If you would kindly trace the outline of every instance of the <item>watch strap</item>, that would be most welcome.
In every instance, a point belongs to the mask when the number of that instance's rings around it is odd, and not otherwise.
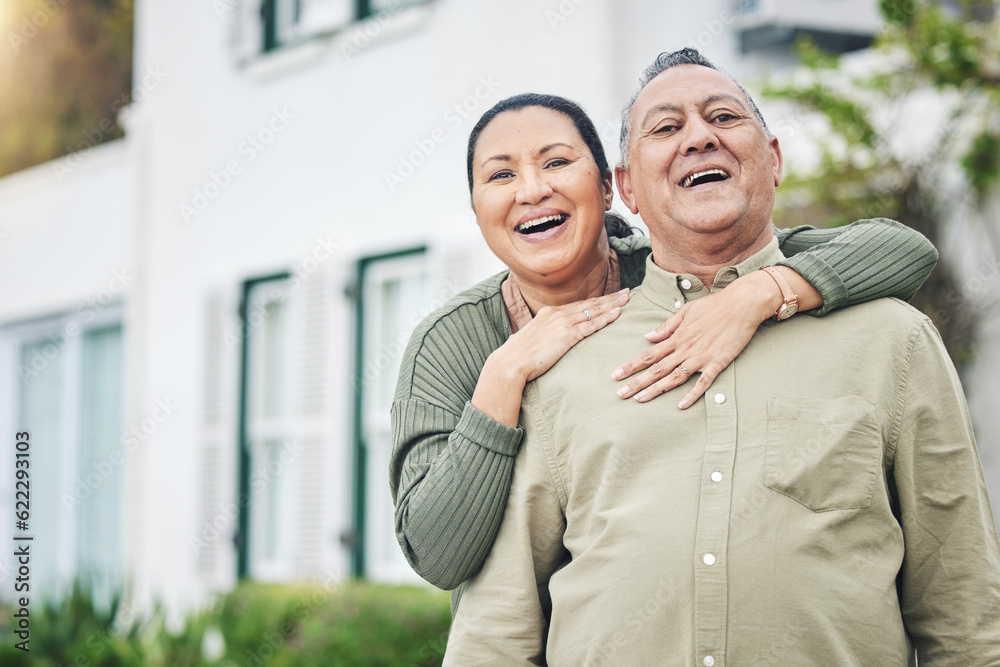
[[[783,301],[782,305],[776,310],[773,316],[776,320],[785,319],[780,316],[789,309],[796,309],[784,317],[788,317],[797,310],[797,296],[784,276],[772,266],[765,266],[760,268],[773,278],[777,284],[781,293]]]

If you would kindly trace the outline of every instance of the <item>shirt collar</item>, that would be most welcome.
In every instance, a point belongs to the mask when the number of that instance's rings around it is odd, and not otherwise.
[[[710,294],[709,290],[695,275],[671,273],[654,264],[652,253],[646,258],[646,273],[642,286],[641,293],[652,302],[672,312],[677,312],[685,302]],[[715,292],[724,288],[738,278],[760,268],[784,259],[779,247],[777,238],[773,237],[764,248],[740,263],[722,268],[717,272],[711,292]]]

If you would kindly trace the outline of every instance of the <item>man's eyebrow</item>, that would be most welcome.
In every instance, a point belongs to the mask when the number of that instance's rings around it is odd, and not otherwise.
[[[645,115],[642,122],[642,126],[645,126],[649,121],[651,116],[663,112],[680,112],[680,108],[678,106],[670,104],[662,104],[650,109]]]
[[[703,103],[706,107],[717,102],[726,101],[732,102],[740,106],[741,108],[746,109],[747,105],[746,101],[742,100],[735,96],[727,94],[719,94],[708,97]]]
[[[704,108],[718,102],[727,101],[736,104],[746,111],[747,107],[746,103],[736,96],[728,94],[716,94],[705,99],[701,104]],[[674,112],[678,113],[682,111],[678,106],[671,104],[662,104],[654,107],[649,110],[644,117],[642,125],[645,126],[649,121],[651,116],[663,112]]]

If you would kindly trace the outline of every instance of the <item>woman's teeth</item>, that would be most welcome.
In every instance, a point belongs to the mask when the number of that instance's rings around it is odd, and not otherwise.
[[[565,216],[561,214],[556,214],[528,221],[517,226],[515,231],[522,232],[529,232],[534,229],[543,225],[547,225],[553,223],[560,223],[565,220]]]

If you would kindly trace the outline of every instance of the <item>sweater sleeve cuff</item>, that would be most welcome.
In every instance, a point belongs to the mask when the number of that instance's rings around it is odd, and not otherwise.
[[[826,261],[809,253],[801,253],[780,261],[778,265],[787,266],[794,270],[817,289],[823,298],[823,305],[819,308],[804,312],[809,315],[822,316],[833,310],[847,305],[848,289],[841,277]]]
[[[455,429],[455,433],[484,448],[499,454],[510,456],[516,456],[524,439],[525,432],[522,427],[511,427],[497,421],[478,410],[470,402],[466,402],[461,418]]]

